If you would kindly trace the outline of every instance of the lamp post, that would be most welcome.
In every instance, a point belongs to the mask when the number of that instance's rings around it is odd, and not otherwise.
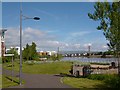
[[[88,46],[88,53],[90,58],[91,53],[90,48],[91,50],[91,45],[93,45],[89,43]]]
[[[39,17],[35,17],[31,18],[23,15],[22,12],[22,3],[20,6],[20,61],[19,74],[19,83],[21,86],[22,82],[22,21],[23,17],[25,19],[23,20],[28,19],[40,20],[40,18]]]

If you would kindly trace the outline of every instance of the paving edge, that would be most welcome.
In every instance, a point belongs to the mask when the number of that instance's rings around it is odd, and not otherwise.
[[[64,77],[60,78],[60,81],[63,85],[63,78]]]

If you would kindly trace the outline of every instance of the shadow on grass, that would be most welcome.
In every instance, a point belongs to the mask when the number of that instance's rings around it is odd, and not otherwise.
[[[14,82],[15,83],[20,84],[19,81],[17,81],[9,77],[5,76],[5,78],[7,78],[9,80]]]
[[[64,73],[61,73],[53,76],[64,77],[75,77],[72,75]]]

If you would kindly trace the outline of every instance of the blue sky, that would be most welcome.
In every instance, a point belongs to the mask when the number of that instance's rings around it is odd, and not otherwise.
[[[95,2],[76,2],[78,3],[72,2],[24,2],[22,4],[23,15],[31,17],[38,16],[41,18],[40,21],[28,20],[23,20],[23,25],[22,23],[23,29],[23,46],[27,45],[25,44],[27,43],[31,43],[32,41],[36,42],[38,51],[43,50],[56,50],[58,46],[62,50],[70,50],[68,51],[75,50],[87,50],[88,43],[89,44],[91,44],[91,49],[94,51],[98,51],[105,50],[107,49],[106,44],[107,42],[104,36],[102,31],[98,31],[96,28],[99,24],[99,22],[96,22],[88,18],[87,14],[90,13],[88,12],[93,13],[94,7],[93,9],[94,3]],[[14,46],[18,46],[19,44],[19,25],[20,3],[18,2],[15,3],[11,2],[3,2],[2,5],[2,24],[3,28],[7,28],[8,30],[6,33],[6,45],[7,47]]]

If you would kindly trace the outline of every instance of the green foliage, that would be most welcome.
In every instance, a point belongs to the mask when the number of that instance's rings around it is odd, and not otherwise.
[[[94,6],[95,10],[93,14],[88,13],[88,16],[92,19],[96,21],[100,21],[100,25],[96,28],[99,30],[103,30],[103,33],[106,38],[109,42],[107,45],[109,46],[109,49],[114,51],[114,53],[115,57],[120,58],[120,2],[111,2],[113,3],[105,2],[96,2]],[[120,67],[118,67],[118,73],[120,76]],[[105,57],[105,54],[103,54],[103,57]],[[119,62],[117,63],[119,64]],[[120,66],[120,65],[117,65],[119,66]]]
[[[58,54],[57,59],[59,61],[63,58],[62,54]]]
[[[53,55],[48,58],[53,61],[59,60],[58,59],[56,55],[55,55]]]
[[[27,44],[26,43],[26,48],[24,48],[23,53],[23,58],[29,60],[30,54],[30,46]]]
[[[105,84],[111,88],[120,88],[120,77],[118,75],[114,75],[106,74],[108,75],[104,74],[92,74],[94,75],[90,75],[86,78],[94,80],[101,80],[105,82]]]
[[[120,88],[120,77],[118,76],[109,76],[105,81],[106,84],[110,86],[108,87],[115,88]]]
[[[17,52],[13,47],[7,54],[14,54],[14,59],[18,59],[19,57],[18,53]]]
[[[11,48],[9,52],[6,53],[9,54],[14,54],[13,59],[14,60],[19,58],[19,56],[17,52],[13,47],[12,50]],[[12,57],[2,57],[3,64],[4,62],[8,62],[12,61]]]
[[[29,65],[33,65],[35,63],[32,61],[27,61],[26,64]]]
[[[85,88],[83,90],[86,88],[92,88],[94,90],[94,88],[97,88],[95,90],[101,88],[103,88],[99,90],[103,90],[109,88],[115,88],[115,90],[120,90],[117,88],[120,88],[120,77],[117,75],[112,75],[98,74],[92,74],[94,75],[90,75],[86,78],[82,78],[68,77],[64,77],[63,80],[64,83],[72,86],[77,88],[81,88],[79,89]]]
[[[114,55],[114,52],[109,50],[102,53],[105,55]]]
[[[107,75],[97,74],[93,74],[91,76],[90,74],[87,78],[89,79],[96,80],[103,80],[109,76]]]
[[[116,53],[120,52],[120,2],[115,2],[111,3],[107,2],[96,2],[94,6],[95,10],[93,14],[88,13],[88,16],[92,19],[96,21],[100,21],[100,25],[96,28],[99,30],[103,30],[104,34],[106,38],[109,42],[108,45],[111,51],[112,50],[118,52]]]
[[[58,55],[53,55],[49,56],[47,55],[43,56],[39,56],[42,58],[47,58],[48,60],[55,61],[59,61],[64,57],[60,54],[56,54]]]
[[[26,48],[24,48],[23,53],[23,59],[28,60],[35,60],[39,58],[36,50],[36,44],[33,42],[32,41],[32,45],[28,45],[27,43]]]

